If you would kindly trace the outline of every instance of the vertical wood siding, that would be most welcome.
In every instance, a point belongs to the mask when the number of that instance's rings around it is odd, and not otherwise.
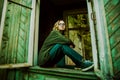
[[[20,63],[27,62],[28,54],[28,46],[30,25],[31,10],[32,9],[28,8],[32,3],[32,0],[10,0],[10,2],[8,2],[7,11],[6,13],[5,24],[3,32],[2,42],[1,49],[2,47],[0,54],[0,64],[13,63]],[[25,6],[23,6],[24,4]],[[27,8],[26,6],[27,6],[28,6]]]
[[[117,76],[120,72],[120,0],[104,0],[106,14],[106,18],[108,27],[109,39],[110,40],[111,52],[113,63],[114,75]]]

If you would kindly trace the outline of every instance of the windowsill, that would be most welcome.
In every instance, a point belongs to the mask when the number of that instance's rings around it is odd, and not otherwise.
[[[88,71],[90,72],[83,72],[79,70],[72,69],[60,68],[44,68],[37,66],[33,66],[35,67],[31,67],[27,70],[30,72],[31,72],[39,74],[45,74],[53,76],[59,76],[63,77],[74,78],[79,79],[77,78],[82,79],[90,79],[95,80],[93,79],[97,80],[98,79],[95,73],[91,71],[92,72]]]

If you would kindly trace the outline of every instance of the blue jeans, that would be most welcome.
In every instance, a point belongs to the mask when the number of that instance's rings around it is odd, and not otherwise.
[[[53,46],[53,48],[50,51],[49,53],[50,54],[50,58],[49,61],[47,63],[48,66],[52,66],[58,63],[62,62],[62,61],[65,62],[64,60],[65,60],[64,57],[66,54],[69,58],[71,58],[74,63],[76,64],[77,66],[80,66],[81,65],[81,62],[83,57],[79,54],[77,52],[68,46],[68,45],[57,44]],[[65,64],[65,63],[62,63]],[[63,66],[64,66],[64,65]]]

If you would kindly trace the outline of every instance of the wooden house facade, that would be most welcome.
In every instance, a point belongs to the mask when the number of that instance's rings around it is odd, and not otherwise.
[[[0,80],[119,80],[120,78],[120,39],[119,35],[120,35],[120,1],[118,0],[64,0],[1,0],[0,5]],[[77,13],[77,18],[79,21],[80,19],[84,21],[84,19],[82,18],[78,18],[82,15],[86,15],[88,20],[87,24],[88,28],[84,28],[87,26],[83,25],[79,29],[82,29],[83,31],[84,32],[89,30],[90,39],[91,43],[91,47],[92,59],[94,63],[94,70],[85,72],[83,72],[79,69],[54,68],[43,68],[39,66],[38,65],[39,61],[38,60],[39,51],[42,44],[44,40],[49,33],[52,29],[52,26],[55,21],[59,19],[64,19],[66,23],[67,28],[66,32],[69,36],[71,31],[75,33],[79,30],[75,27],[69,27],[69,19],[71,16],[75,18]],[[85,54],[81,54],[83,55],[87,58],[85,48],[83,48],[83,42],[81,42],[82,46],[80,46],[81,52]],[[84,37],[82,33],[80,33],[83,38],[80,41],[83,41]],[[73,30],[77,30],[76,32]],[[89,57],[91,56],[90,54]]]

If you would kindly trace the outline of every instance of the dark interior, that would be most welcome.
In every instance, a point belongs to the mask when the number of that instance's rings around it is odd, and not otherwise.
[[[39,47],[38,45],[39,49],[38,49],[39,51],[42,45],[44,40],[47,36],[51,30],[55,22],[60,19],[63,19],[63,12],[67,10],[72,10],[76,9],[87,8],[86,0],[40,0],[40,17],[39,24],[40,22],[39,29]]]

